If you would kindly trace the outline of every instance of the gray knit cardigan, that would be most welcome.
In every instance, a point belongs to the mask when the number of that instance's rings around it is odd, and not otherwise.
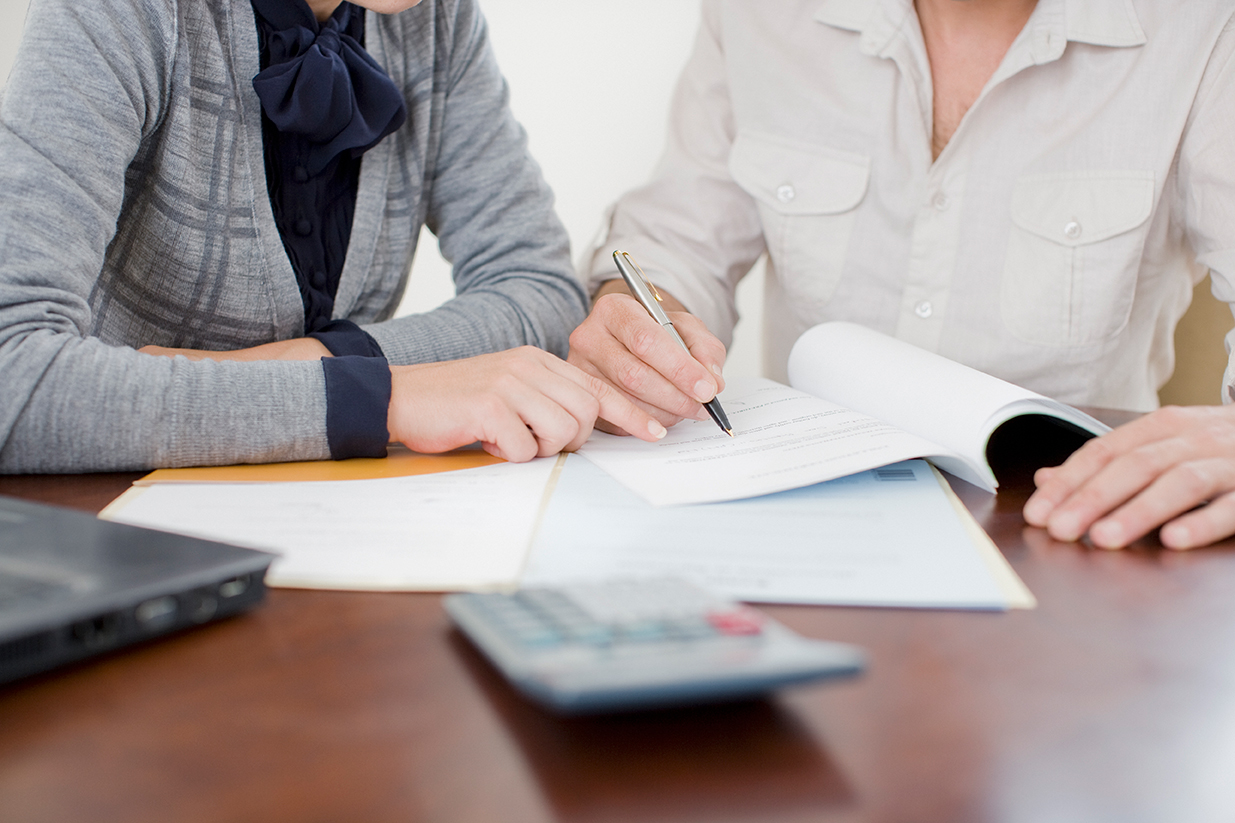
[[[0,107],[0,472],[64,472],[327,458],[325,390],[321,362],[215,363],[139,355],[142,344],[230,350],[303,335],[303,309],[296,282],[273,219],[265,182],[259,102],[250,84],[259,67],[256,27],[249,0],[32,0],[23,41]],[[507,106],[507,91],[488,44],[484,22],[473,0],[429,0],[396,16],[366,15],[366,47],[406,94],[409,122],[364,156],[350,244],[333,314],[357,322],[377,340],[393,365],[453,359],[530,343],[563,356],[570,331],[585,315],[585,297],[572,273],[566,234],[552,210],[552,197]],[[393,320],[422,224],[431,228],[454,269],[457,297],[434,312]]]

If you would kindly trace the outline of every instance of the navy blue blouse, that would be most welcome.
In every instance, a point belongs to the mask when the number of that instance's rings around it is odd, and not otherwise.
[[[252,81],[263,108],[263,145],[268,192],[279,233],[297,279],[305,313],[305,334],[321,341],[334,357],[323,359],[327,396],[327,433],[332,457],[384,456],[388,435],[386,420],[391,391],[389,366],[377,342],[350,320],[332,320],[334,302],[350,239],[363,153],[405,123],[406,107],[398,88],[364,49],[364,10],[344,1],[329,19],[320,25],[304,0],[253,0],[261,53],[261,71]]]

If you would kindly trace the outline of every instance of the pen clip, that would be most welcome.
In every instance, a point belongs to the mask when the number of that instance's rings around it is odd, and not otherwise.
[[[663,299],[655,286],[638,264],[633,260],[627,252],[621,251],[614,254],[620,254],[630,265],[635,271],[644,285],[648,288],[653,298],[659,303],[663,302]]]
[[[660,305],[663,301],[662,296],[640,267],[626,251],[614,250],[613,255],[615,263],[631,291],[658,324],[671,327],[672,323]]]

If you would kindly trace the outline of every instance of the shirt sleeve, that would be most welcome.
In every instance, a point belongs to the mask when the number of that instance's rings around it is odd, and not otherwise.
[[[325,377],[319,361],[228,363],[148,356],[128,347],[108,345],[92,335],[90,299],[124,202],[126,175],[142,141],[156,133],[171,84],[176,44],[177,9],[168,0],[110,0],[81,4],[70,0],[36,0],[30,6],[25,35],[0,105],[0,387],[0,472],[72,472],[327,458]]]
[[[1235,307],[1235,154],[1231,146],[1231,134],[1235,132],[1235,19],[1233,15],[1220,34],[1212,51],[1181,140],[1177,165],[1178,185],[1176,210],[1198,262],[1209,269],[1214,297]],[[1228,358],[1221,394],[1224,403],[1235,403],[1235,329],[1226,335]]]
[[[384,353],[373,337],[351,321],[343,319],[337,319],[331,321],[315,332],[305,336],[319,340],[335,357],[346,356],[384,358]]]
[[[591,294],[605,281],[619,276],[609,256],[614,249],[628,250],[656,285],[674,296],[728,346],[737,317],[734,294],[737,284],[765,250],[762,227],[754,200],[733,180],[727,165],[736,134],[727,78],[728,65],[723,46],[723,21],[718,2],[704,2],[702,21],[693,51],[677,84],[672,101],[667,143],[651,181],[625,195],[610,209],[600,243],[587,251],[580,264]]]
[[[553,197],[537,165],[528,152],[526,134],[510,112],[507,87],[489,45],[486,24],[473,0],[462,0],[458,4],[439,3],[440,13],[449,16],[450,41],[439,46],[449,49],[440,142],[428,186],[426,224],[437,237],[443,256],[452,263],[457,296],[434,311],[364,326],[393,364],[451,360],[530,344],[565,357],[570,333],[586,317],[587,299],[571,265],[568,235],[553,210]]]
[[[384,357],[343,356],[322,359],[327,403],[327,436],[331,457],[336,460],[357,457],[385,457],[388,442],[387,415],[391,394],[391,372]]]

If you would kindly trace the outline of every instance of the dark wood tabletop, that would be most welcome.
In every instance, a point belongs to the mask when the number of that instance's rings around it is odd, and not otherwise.
[[[770,699],[722,706],[592,719],[559,720],[522,701],[450,627],[437,595],[272,590],[265,604],[249,614],[0,689],[0,821],[501,821],[866,821],[963,823],[967,821],[1235,821],[1235,544],[1181,554],[1163,550],[1152,539],[1121,553],[1056,542],[1021,520],[1024,486],[991,497],[958,481],[960,494],[1040,601],[1037,610],[1004,613],[770,606],[765,611],[807,636],[859,643],[869,652],[869,671],[856,681],[786,690]],[[125,489],[137,475],[0,478],[0,492],[95,511]]]

